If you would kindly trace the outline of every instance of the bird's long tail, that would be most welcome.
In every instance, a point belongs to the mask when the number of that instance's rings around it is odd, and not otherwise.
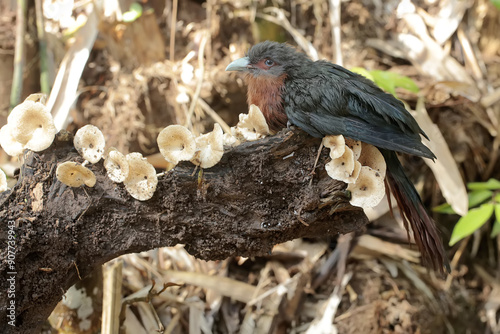
[[[405,227],[409,232],[409,226],[413,232],[414,238],[422,257],[422,262],[425,266],[430,267],[444,275],[444,268],[449,272],[449,264],[439,233],[433,220],[424,207],[421,198],[412,183],[407,177],[401,164],[395,152],[386,150],[381,150],[387,165],[387,170],[386,183],[397,202]]]

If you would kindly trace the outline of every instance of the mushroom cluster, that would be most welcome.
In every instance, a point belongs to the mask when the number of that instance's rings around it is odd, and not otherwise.
[[[63,163],[58,166],[56,173],[57,179],[68,186],[77,187],[84,185],[92,188],[96,183],[96,178],[93,172],[85,166],[89,163],[96,164],[104,156],[104,166],[107,172],[107,176],[114,182],[124,184],[127,191],[134,198],[143,201],[150,199],[153,195],[157,186],[158,180],[155,168],[139,153],[131,153],[125,156],[115,148],[112,147],[105,150],[105,141],[104,136],[100,130],[95,126],[91,125],[86,125],[78,130],[75,135],[73,142],[76,149],[85,160],[83,164],[69,161]]]
[[[157,142],[160,152],[166,160],[174,166],[181,161],[190,161],[194,164],[203,168],[210,168],[217,164],[222,158],[224,150],[224,138],[222,129],[219,124],[215,124],[212,132],[195,137],[186,127],[179,125],[170,125],[163,129],[158,135]]]
[[[96,126],[90,125],[86,125],[78,130],[75,135],[73,141],[74,146],[79,153],[85,160],[83,164],[75,162],[68,161],[61,164],[57,167],[56,174],[57,179],[68,186],[73,187],[79,187],[83,185],[90,187],[94,187],[96,182],[96,178],[94,174],[89,168],[85,167],[89,162],[93,164],[97,163],[102,157],[104,152],[105,142],[103,134]]]
[[[47,107],[36,99],[39,95],[34,94],[29,96],[25,101],[14,108],[9,115],[7,119],[7,124],[0,129],[0,144],[6,153],[11,156],[20,156],[26,148],[36,152],[44,150],[52,144],[57,131],[54,124],[52,116]]]
[[[385,159],[377,148],[372,145],[368,144],[338,135],[339,136],[326,136],[323,140],[323,145],[330,149],[330,157],[332,160],[325,165],[325,169],[330,177],[336,180],[342,181],[348,184],[347,190],[350,190],[352,196],[350,201],[351,205],[367,208],[376,206],[382,199],[385,194],[385,180],[386,166]]]
[[[248,114],[240,114],[238,123],[235,127],[231,127],[231,134],[225,137],[225,144],[231,146],[237,145],[238,142],[251,141],[257,140],[271,134],[269,127],[263,114],[258,106],[252,104],[250,105]]]

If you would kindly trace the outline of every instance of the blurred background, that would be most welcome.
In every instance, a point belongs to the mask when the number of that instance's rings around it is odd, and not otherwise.
[[[224,72],[225,67],[259,41],[273,40],[292,44],[314,59],[326,59],[364,75],[405,102],[431,138],[433,151],[439,151],[438,161],[429,168],[421,158],[404,156],[404,165],[441,230],[452,265],[452,273],[444,279],[420,267],[417,249],[408,244],[405,230],[396,211],[391,216],[387,202],[367,213],[373,223],[355,235],[292,241],[276,246],[270,256],[209,262],[192,258],[182,245],[121,256],[70,289],[45,326],[44,333],[95,333],[116,326],[129,333],[328,333],[500,333],[500,165],[499,161],[500,75],[500,0],[373,0],[247,0],[85,1],[0,1],[0,126],[5,125],[9,110],[33,93],[45,92],[57,127],[72,132],[89,123],[100,127],[108,143],[125,154],[136,151],[148,156],[159,170],[163,167],[156,144],[157,135],[167,124],[184,124],[197,135],[212,130],[214,122],[234,127],[240,113],[247,112],[245,84],[240,74]],[[0,151],[0,165],[11,181],[19,162]],[[116,317],[122,304],[120,323],[112,326],[108,311]]]

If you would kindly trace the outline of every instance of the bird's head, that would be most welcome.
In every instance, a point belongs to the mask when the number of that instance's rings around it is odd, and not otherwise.
[[[234,61],[227,66],[226,71],[243,71],[255,77],[261,76],[280,77],[285,74],[288,76],[293,73],[294,68],[298,68],[305,62],[310,61],[305,54],[297,51],[292,47],[284,43],[266,41],[255,45],[249,50],[247,56]]]

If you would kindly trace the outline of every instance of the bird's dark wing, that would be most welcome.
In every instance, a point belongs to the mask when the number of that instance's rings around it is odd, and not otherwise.
[[[436,157],[421,141],[420,134],[427,137],[410,113],[405,109],[403,103],[389,94],[385,93],[372,82],[337,65],[321,61],[310,64],[314,67],[310,72],[318,74],[300,78],[290,78],[285,84],[285,94],[283,94],[285,111],[291,123],[301,128],[313,136],[320,137],[327,135],[342,135],[371,144],[380,148],[431,158]]]

